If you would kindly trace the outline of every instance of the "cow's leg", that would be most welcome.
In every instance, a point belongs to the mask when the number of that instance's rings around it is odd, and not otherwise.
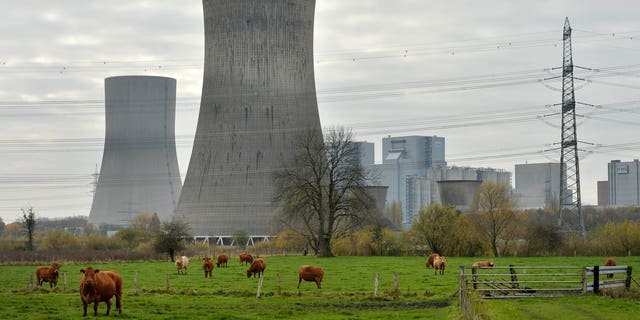
[[[97,316],[97,313],[99,301],[97,298],[94,302],[94,307],[93,305],[94,311],[94,316]]]
[[[83,316],[85,316],[86,318],[87,312],[87,304],[84,300],[82,301],[83,305],[83,312],[84,310]]]
[[[107,300],[106,299],[105,303],[107,307],[106,311],[106,315],[109,315],[111,306],[111,299]]]
[[[302,279],[302,278],[299,277],[298,285],[297,288],[299,289]]]
[[[316,278],[315,281],[317,285],[317,288],[320,289],[321,288],[321,284],[319,280]]]

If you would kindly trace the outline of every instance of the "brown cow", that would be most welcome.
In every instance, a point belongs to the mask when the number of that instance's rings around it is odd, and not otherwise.
[[[252,255],[248,253],[244,252],[239,254],[239,260],[241,265],[246,263],[246,264],[250,265],[253,261],[254,259]]]
[[[186,275],[189,262],[189,261],[188,257],[184,256],[176,256],[175,259],[175,264],[178,274],[182,274]]]
[[[209,257],[205,257],[204,259],[203,257],[203,267],[205,275],[205,278],[210,277],[212,277],[212,272],[214,268],[214,264],[213,259]]]
[[[38,284],[38,286],[42,286],[43,282],[49,282],[51,288],[57,285],[59,274],[59,270],[61,265],[57,263],[53,263],[50,267],[42,266],[44,267],[38,267],[36,271],[36,275]]]
[[[438,271],[440,271],[440,275],[444,275],[444,273],[446,265],[446,257],[444,256],[439,256],[435,258],[434,259],[434,263],[433,263],[436,276],[438,273]]]
[[[254,260],[247,271],[247,277],[250,278],[253,274],[254,278],[257,273],[259,277],[260,276],[264,274],[263,273],[266,268],[266,262],[263,258],[259,258]]]
[[[604,263],[604,266],[617,266],[617,263],[615,259],[611,258],[607,258]],[[607,274],[607,278],[613,278],[614,276],[614,274]]]
[[[472,266],[473,267],[478,267],[482,268],[493,267],[494,265],[494,261],[492,260],[488,260],[490,261],[478,261],[473,263]]]
[[[216,265],[218,268],[222,266],[227,267],[227,263],[229,259],[229,255],[225,253],[222,253],[217,256],[217,261]]]
[[[317,284],[317,288],[320,289],[322,280],[324,275],[324,271],[322,268],[309,265],[304,265],[299,268],[298,285],[298,289],[302,280],[309,281],[313,281]]]
[[[426,263],[426,267],[427,269],[433,266],[434,266],[434,259],[440,255],[437,253],[432,253],[429,257]]]
[[[83,306],[84,313],[83,316],[87,316],[87,305],[93,303],[94,303],[94,316],[97,316],[98,304],[102,301],[106,303],[107,307],[106,315],[109,315],[111,304],[111,299],[114,295],[116,299],[116,307],[121,315],[122,311],[122,301],[123,285],[121,276],[115,271],[102,271],[88,267],[89,268],[79,270],[84,274],[80,282],[80,295]]]

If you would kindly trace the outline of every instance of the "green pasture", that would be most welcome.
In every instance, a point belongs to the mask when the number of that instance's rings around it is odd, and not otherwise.
[[[163,261],[141,262],[115,262],[92,264],[63,263],[61,270],[68,277],[65,290],[62,274],[57,288],[51,290],[46,282],[43,288],[29,292],[30,275],[35,271],[37,265],[0,265],[0,312],[2,318],[21,319],[75,319],[83,317],[78,290],[81,269],[89,266],[105,270],[117,270],[124,278],[123,314],[112,313],[112,317],[131,319],[418,319],[457,319],[461,316],[457,306],[457,289],[459,265],[470,266],[472,262],[487,258],[463,258],[449,257],[447,270],[444,276],[436,276],[433,269],[425,269],[425,257],[347,257],[325,258],[294,256],[268,256],[261,298],[256,298],[258,278],[246,278],[246,266],[240,266],[236,257],[232,257],[228,268],[214,268],[213,278],[205,278],[198,257],[192,257],[187,275],[178,275],[172,263]],[[558,319],[558,315],[568,319],[598,319],[608,317],[627,319],[630,314],[640,314],[640,305],[637,301],[589,295],[558,298],[530,298],[514,300],[483,300],[479,308],[492,319]],[[541,265],[590,266],[601,264],[605,257],[554,257],[550,258],[498,258],[495,265]],[[312,264],[325,268],[325,277],[320,290],[312,282],[305,282],[297,289],[297,269],[302,264]],[[619,265],[640,265],[640,257],[616,257]],[[376,272],[379,276],[378,297],[373,296]],[[98,316],[103,317],[107,307],[103,303],[99,305]],[[394,290],[394,273],[398,279],[398,290]],[[134,294],[134,278],[137,272],[137,288]],[[87,313],[93,317],[92,304]]]

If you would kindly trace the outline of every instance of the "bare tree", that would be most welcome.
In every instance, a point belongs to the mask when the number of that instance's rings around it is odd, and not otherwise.
[[[189,235],[189,227],[185,222],[175,219],[161,224],[160,230],[156,236],[154,243],[154,249],[159,253],[167,253],[173,262],[176,252],[185,248],[183,237],[184,238]]]
[[[324,139],[320,131],[306,131],[297,138],[294,151],[295,155],[291,163],[287,163],[284,168],[275,173],[276,194],[275,199],[281,203],[282,222],[290,229],[294,230],[305,236],[310,246],[318,256],[332,257],[331,240],[342,236],[361,221],[374,205],[372,197],[367,193],[365,186],[368,179],[368,172],[360,163],[357,145],[352,141],[353,135],[350,131],[341,128],[329,130]]]
[[[34,239],[35,227],[37,222],[35,213],[32,206],[26,209],[21,208],[22,214],[22,219],[21,223],[23,226],[27,235],[26,250],[30,251],[34,251]]]
[[[488,180],[482,184],[477,191],[472,204],[471,209],[475,215],[474,219],[479,230],[488,240],[494,256],[499,256],[498,245],[498,241],[506,236],[508,230],[511,223],[515,221],[515,202],[509,191],[508,185],[495,183]]]

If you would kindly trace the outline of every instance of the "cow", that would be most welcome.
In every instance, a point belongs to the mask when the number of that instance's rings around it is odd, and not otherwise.
[[[444,273],[446,265],[446,257],[444,256],[439,256],[434,258],[434,263],[433,263],[436,276],[438,273],[438,271],[440,271],[440,275],[444,275]]]
[[[478,261],[473,263],[472,266],[473,267],[486,268],[490,268],[494,266],[494,261],[492,260],[488,260],[490,261]]]
[[[324,271],[322,268],[309,265],[304,265],[299,268],[298,283],[298,288],[299,288],[302,280],[308,281],[312,281],[316,283],[318,289],[320,289],[322,280],[324,275]]]
[[[239,258],[240,264],[246,264],[250,265],[253,261],[254,259],[252,255],[248,253],[244,252],[242,253],[240,253]]]
[[[50,267],[43,266],[37,268],[35,273],[37,278],[38,286],[42,286],[43,282],[49,282],[51,288],[57,286],[58,279],[59,275],[59,270],[61,265],[57,263],[53,263]]]
[[[221,266],[227,267],[227,263],[229,259],[229,255],[225,253],[218,254],[217,259],[216,265],[219,269]]]
[[[426,263],[426,268],[428,269],[434,265],[434,259],[440,255],[437,253],[432,253],[429,257]]]
[[[186,275],[189,262],[189,261],[188,257],[184,256],[176,256],[175,259],[175,264],[178,274],[182,274]]]
[[[254,279],[256,274],[259,276],[263,275],[263,273],[266,268],[266,263],[264,259],[262,258],[258,258],[253,261],[247,271],[247,277],[249,278],[253,275]]]
[[[212,272],[214,268],[214,264],[213,259],[209,257],[205,257],[204,259],[203,257],[203,264],[202,264],[205,275],[205,278],[210,277],[212,277]]]
[[[115,271],[102,271],[88,267],[88,268],[80,270],[83,276],[80,282],[80,295],[83,306],[83,316],[87,316],[87,305],[93,303],[94,303],[94,316],[97,316],[98,306],[99,302],[105,302],[107,306],[106,315],[109,315],[111,307],[111,298],[115,296],[116,300],[116,307],[120,314],[122,313],[122,298],[123,288],[122,277]]]
[[[604,263],[604,266],[617,266],[617,263],[615,259],[611,258],[607,258]],[[614,276],[614,274],[607,274],[607,278],[613,278]]]

